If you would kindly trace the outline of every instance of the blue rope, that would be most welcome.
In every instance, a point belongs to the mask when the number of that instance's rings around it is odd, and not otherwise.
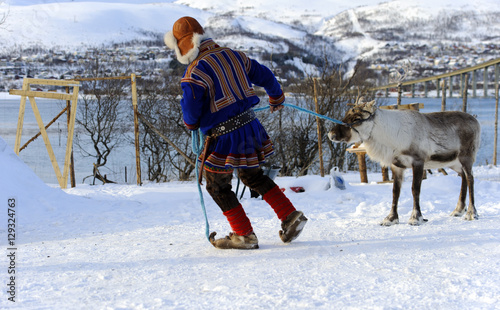
[[[200,129],[191,131],[192,139],[192,148],[193,152],[197,155],[196,158],[195,170],[196,172],[196,180],[198,187],[200,201],[204,215],[205,219],[205,233],[208,241],[210,241],[209,234],[209,224],[205,206],[204,201],[201,185],[198,181],[199,179],[199,163],[198,158],[203,150],[204,136]]]
[[[322,115],[304,108],[292,104],[284,103],[282,105],[296,109],[302,112],[304,112],[318,117],[323,119],[331,121],[338,124],[342,124],[346,125],[341,121],[337,120],[324,115]],[[254,110],[255,112],[265,110],[269,108],[269,106],[264,106],[266,107],[256,108]]]

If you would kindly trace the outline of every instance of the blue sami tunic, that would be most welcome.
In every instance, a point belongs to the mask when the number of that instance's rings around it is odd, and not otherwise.
[[[184,121],[187,127],[192,130],[200,129],[205,135],[213,127],[255,106],[260,101],[253,88],[251,83],[263,87],[269,96],[271,105],[279,105],[283,103],[285,98],[280,85],[273,74],[268,68],[249,58],[242,52],[219,46],[211,39],[207,39],[201,42],[199,55],[187,68],[181,81],[183,96],[181,103]],[[259,121],[255,120],[240,128],[217,138],[210,147],[205,164],[205,169],[213,172],[226,173],[232,172],[233,168],[252,168],[257,167],[264,162],[266,157],[273,154],[273,145],[267,133]]]

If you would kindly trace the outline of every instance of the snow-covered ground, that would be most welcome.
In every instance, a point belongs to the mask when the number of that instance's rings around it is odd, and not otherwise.
[[[500,167],[476,166],[476,205],[481,219],[471,222],[449,216],[457,201],[461,179],[453,173],[447,176],[435,173],[423,182],[421,202],[424,215],[429,221],[420,227],[405,224],[411,212],[412,202],[410,184],[411,175],[407,175],[400,201],[400,224],[392,227],[382,227],[378,224],[389,211],[391,203],[391,184],[376,184],[382,177],[378,174],[369,174],[370,184],[360,184],[357,173],[344,174],[348,189],[327,188],[330,179],[317,176],[277,178],[278,183],[298,209],[304,211],[309,220],[302,235],[289,245],[282,244],[278,236],[280,222],[264,201],[245,197],[241,200],[259,238],[260,249],[252,251],[217,250],[206,240],[204,219],[195,182],[134,185],[79,186],[64,191],[45,184],[16,156],[4,140],[0,138],[0,205],[0,244],[3,253],[0,257],[1,309],[15,305],[8,298],[7,289],[10,278],[7,267],[12,266],[7,245],[8,199],[15,198],[16,248],[15,264],[16,306],[20,309],[379,309],[500,309]],[[224,235],[230,227],[216,205],[204,191],[211,231]],[[292,193],[289,186],[304,186],[305,193]]]

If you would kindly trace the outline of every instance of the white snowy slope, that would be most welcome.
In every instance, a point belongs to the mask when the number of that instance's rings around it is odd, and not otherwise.
[[[444,44],[496,44],[500,35],[500,26],[497,22],[497,18],[500,7],[500,1],[481,0],[472,2],[452,1],[390,1],[362,7],[354,7],[328,19],[320,26],[316,34],[336,40],[336,46],[345,52],[347,56],[352,55],[362,58],[371,56],[387,45],[406,43],[412,43],[418,46],[426,45],[437,46]]]
[[[217,250],[204,237],[204,222],[195,182],[172,182],[163,184],[82,186],[62,191],[43,184],[0,138],[0,204],[0,246],[5,254],[7,247],[7,199],[16,198],[17,293],[15,306],[9,301],[5,285],[0,294],[0,308],[39,309],[400,309],[499,309],[500,290],[500,167],[476,166],[476,205],[481,219],[470,222],[448,216],[457,202],[460,180],[456,175],[432,174],[423,184],[421,202],[424,215],[429,221],[421,226],[410,226],[405,223],[411,212],[412,203],[410,183],[405,181],[400,202],[400,226],[382,227],[378,224],[389,211],[391,203],[391,184],[376,184],[380,174],[369,174],[370,184],[359,184],[359,174],[346,174],[347,189],[327,188],[330,180],[316,176],[293,178],[278,178],[277,182],[295,205],[307,215],[309,221],[302,235],[289,245],[282,244],[278,236],[279,222],[271,209],[260,199],[243,198],[243,205],[252,221],[261,248],[253,251]],[[211,231],[217,231],[221,237],[230,229],[218,208],[204,191]],[[7,283],[8,256],[0,255],[0,283]],[[289,186],[304,186],[305,193],[293,193]]]
[[[349,2],[337,0],[304,1],[300,0],[248,1],[221,0],[213,1],[200,0],[154,1],[114,0],[104,1],[7,0],[0,2],[0,17],[6,14],[7,18],[0,28],[1,49],[36,47],[54,47],[68,49],[139,40],[153,40],[171,28],[173,23],[181,16],[190,15],[198,19],[207,28],[215,29],[219,34],[218,38],[222,43],[241,48],[260,48],[275,52],[287,52],[286,48],[282,50],[279,43],[269,41],[269,37],[288,41],[300,46],[306,44],[305,36],[314,35],[326,41],[335,40],[336,46],[344,51],[347,57],[368,56],[387,44],[387,40],[372,37],[373,31],[399,31],[413,25],[404,37],[414,36],[415,32],[431,41],[437,27],[435,17],[441,14],[464,29],[450,29],[449,38],[461,38],[472,44],[488,35],[494,43],[500,32],[499,26],[494,14],[500,11],[500,2],[491,0],[463,1],[398,1],[358,0]],[[236,36],[230,33],[235,29],[239,29]],[[263,40],[258,39],[260,35],[266,36]],[[466,12],[463,16],[455,12]],[[469,25],[468,18],[474,16]]]
[[[333,15],[348,7],[346,4],[333,3],[325,8],[324,2],[320,1],[313,7],[305,5],[301,0],[291,6],[289,1],[270,2],[258,1],[251,4],[241,1],[161,1],[155,2],[139,1],[31,1],[10,0],[4,1],[0,7],[0,12],[8,12],[7,18],[0,32],[0,37],[6,45],[23,47],[35,45],[46,47],[54,46],[75,48],[82,45],[91,46],[98,46],[105,43],[124,42],[136,39],[146,39],[154,33],[163,33],[171,29],[173,23],[181,16],[188,15],[195,17],[206,27],[227,28],[239,27],[245,31],[279,36],[299,40],[305,35],[304,31],[293,29],[289,23],[299,21],[316,29],[326,16]],[[359,1],[360,5],[372,2],[373,1]],[[285,9],[278,9],[281,5]],[[230,23],[225,26],[224,21]]]
[[[80,46],[99,46],[103,44],[126,42],[135,39],[151,39],[144,32],[163,32],[174,23],[176,16],[189,15],[195,15],[202,18],[208,14],[192,8],[175,5],[170,3],[150,4],[90,2],[69,2],[61,3],[55,2],[51,3],[25,6],[9,5],[2,5],[3,9],[9,13],[0,33],[0,38],[10,46],[26,47],[33,46],[49,47],[54,46],[66,48],[76,48]]]

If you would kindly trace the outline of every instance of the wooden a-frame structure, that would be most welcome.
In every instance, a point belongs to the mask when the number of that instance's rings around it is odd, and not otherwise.
[[[24,78],[23,83],[22,90],[10,90],[8,94],[15,95],[20,95],[21,98],[14,151],[19,156],[26,103],[28,97],[33,111],[42,136],[53,167],[60,186],[63,190],[67,187],[70,161],[72,150],[78,94],[80,85],[79,81],[69,80],[54,80],[42,79]],[[67,112],[69,116],[67,143],[66,148],[63,173],[61,172],[39,111],[35,98],[41,98],[56,99],[70,101],[71,105]],[[38,91],[32,91],[30,85],[46,85],[66,87],[68,90],[71,86],[73,89],[72,93],[62,93]]]

